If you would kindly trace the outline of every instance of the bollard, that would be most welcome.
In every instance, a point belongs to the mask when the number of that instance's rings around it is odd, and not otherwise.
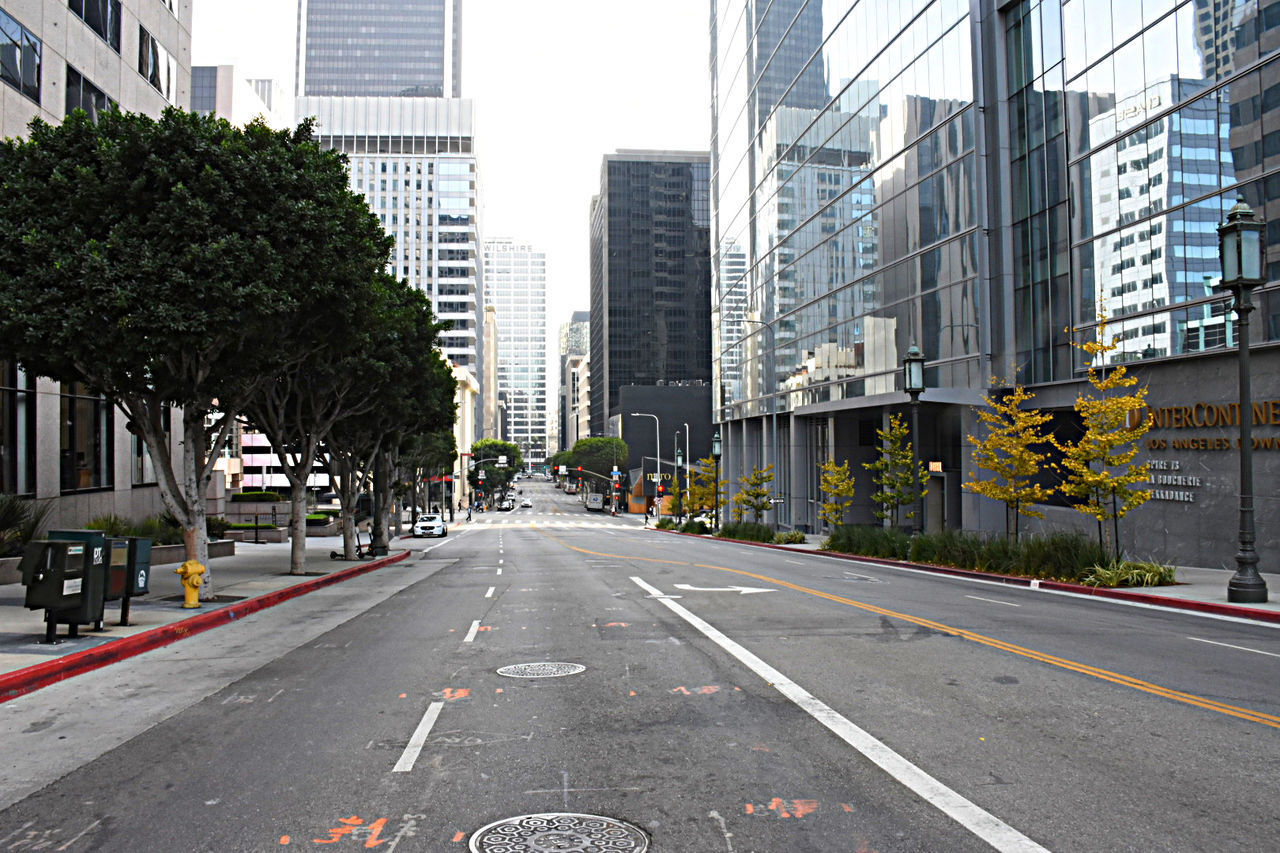
[[[199,591],[203,582],[202,577],[206,571],[205,567],[195,560],[186,560],[174,572],[180,576],[184,589],[183,609],[192,609],[202,607],[199,598]]]

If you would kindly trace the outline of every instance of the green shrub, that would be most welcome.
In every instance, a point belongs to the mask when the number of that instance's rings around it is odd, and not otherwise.
[[[684,523],[680,528],[680,532],[704,535],[710,533],[710,527],[701,521],[689,520]]]
[[[183,544],[183,533],[181,527],[174,523],[171,516],[160,515],[147,518],[133,527],[134,535],[149,538],[157,545],[178,544]]]
[[[1167,585],[1176,583],[1176,568],[1151,561],[1113,560],[1105,565],[1093,566],[1082,582],[1087,585],[1113,588],[1118,587],[1138,587]]]
[[[722,538],[769,543],[774,542],[774,531],[766,525],[747,521],[729,523],[722,526],[715,536]]]
[[[907,559],[909,550],[910,538],[900,529],[861,525],[838,525],[823,545],[825,549],[839,552],[892,559]]]
[[[276,492],[270,491],[253,491],[233,494],[229,497],[231,502],[279,502],[288,500],[286,496]]]
[[[106,536],[113,537],[131,535],[135,525],[131,520],[115,514],[109,514],[95,517],[85,524],[86,529],[102,531]]]
[[[655,524],[656,529],[669,530],[677,529],[678,525],[676,521],[669,517],[659,519]]]
[[[807,541],[804,533],[797,530],[791,530],[777,533],[774,539],[775,544],[803,544]]]
[[[9,494],[0,494],[0,557],[20,555],[27,542],[39,538],[52,509],[51,502],[38,503],[32,500]]]
[[[223,538],[230,523],[225,518],[216,516],[208,516],[206,519],[206,526],[208,534],[211,539],[218,539]]]
[[[1054,579],[1077,582],[1088,576],[1093,567],[1109,563],[1108,555],[1095,539],[1078,532],[1054,532],[1046,535],[1027,537],[1020,542],[1020,552],[1018,562],[1013,571],[1017,574],[1046,579]]]
[[[308,513],[305,518],[305,522],[308,527],[322,527],[328,525],[336,516],[332,514],[324,513]]]

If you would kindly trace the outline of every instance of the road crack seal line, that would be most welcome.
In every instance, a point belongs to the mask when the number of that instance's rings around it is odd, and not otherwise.
[[[736,574],[863,610],[871,613],[896,619],[1008,653],[1167,699],[1274,728],[1280,729],[1280,716],[1236,706],[1166,687],[1126,675],[1002,641],[985,635],[803,586],[753,572],[723,566],[598,552],[570,545],[557,539],[566,548],[594,556],[709,569]]]

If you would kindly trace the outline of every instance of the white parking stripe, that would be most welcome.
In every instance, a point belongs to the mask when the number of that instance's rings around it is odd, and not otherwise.
[[[463,641],[464,642],[469,643],[473,642],[480,625],[480,620],[474,620]]]
[[[484,597],[487,598],[491,598],[495,590],[495,587],[489,587]]]
[[[410,739],[404,751],[391,772],[407,772],[411,771],[421,751],[425,745],[430,732],[443,707],[443,702],[436,701],[431,703],[419,724]]]
[[[1010,853],[1049,853],[1046,849],[941,783],[825,704],[748,650],[681,605],[666,597],[662,591],[638,577],[631,577],[632,581],[652,595],[659,596],[658,601],[702,633],[831,731],[895,779],[996,849]]]

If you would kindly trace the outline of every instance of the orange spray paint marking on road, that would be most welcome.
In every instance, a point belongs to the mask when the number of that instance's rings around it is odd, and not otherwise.
[[[400,694],[399,694],[398,698],[407,698],[407,693],[402,693]]]
[[[455,835],[452,840],[455,843],[459,843],[465,840],[465,833],[461,831],[457,831]]]
[[[281,837],[279,844],[283,845],[288,845],[291,839],[289,835],[285,835]]]
[[[609,622],[604,625],[604,627],[628,627],[630,623],[620,622]]]
[[[476,631],[482,632],[487,631],[492,631],[494,626],[479,626]]]
[[[470,696],[471,692],[470,688],[445,688],[442,692],[443,698],[447,701],[452,701]]]

